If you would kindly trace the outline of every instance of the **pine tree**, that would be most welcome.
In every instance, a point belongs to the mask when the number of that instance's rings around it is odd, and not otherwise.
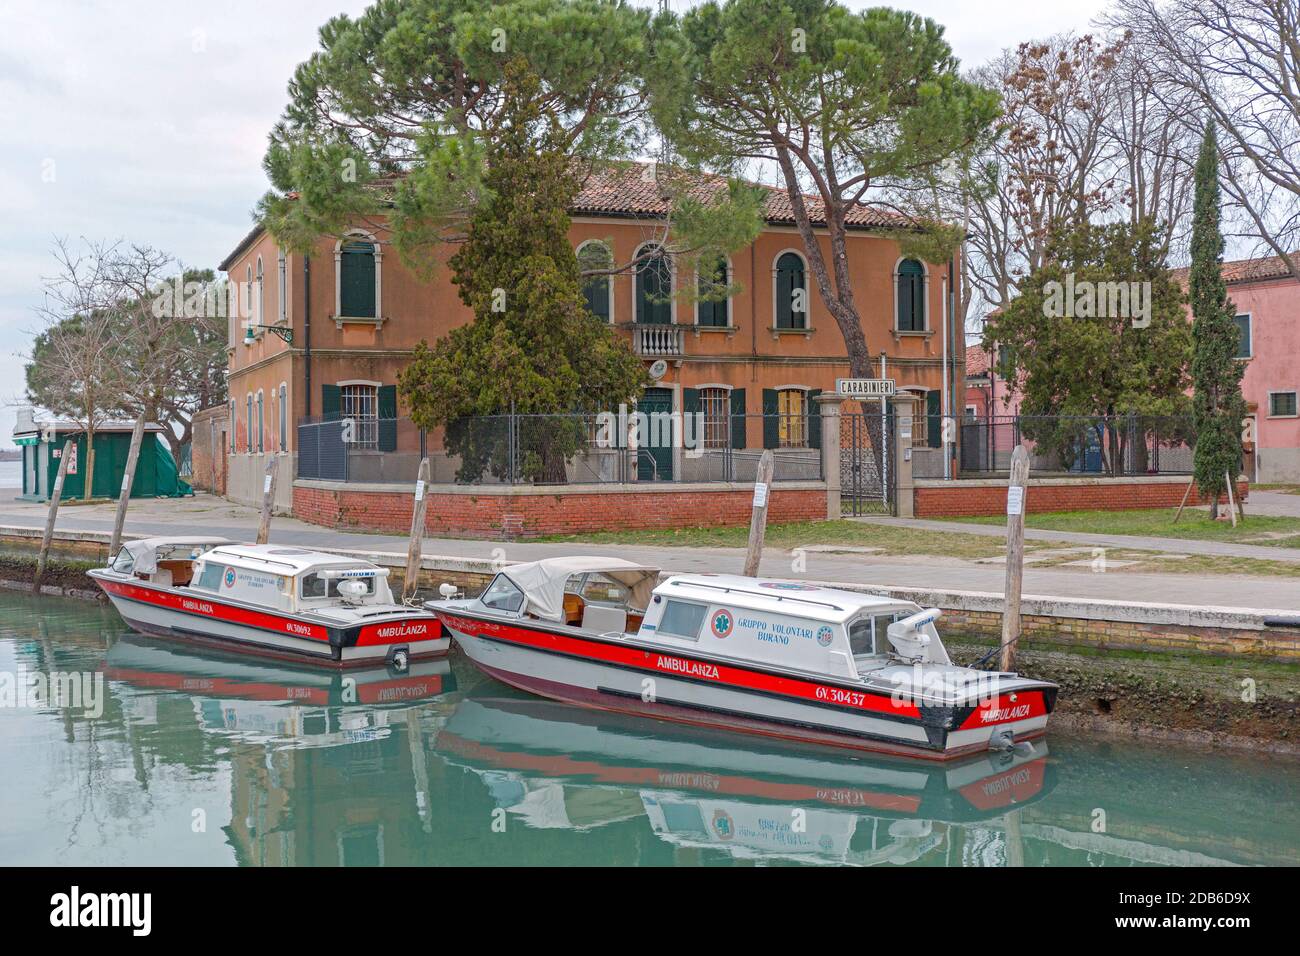
[[[1218,155],[1214,123],[1207,124],[1195,170],[1195,186],[1189,293],[1193,319],[1193,407],[1195,432],[1194,475],[1199,492],[1211,498],[1211,517],[1218,517],[1218,497],[1225,492],[1229,475],[1236,477],[1241,461],[1241,427],[1247,410],[1239,388],[1244,369],[1236,359],[1240,334],[1235,321],[1235,308],[1229,299],[1221,268],[1224,243],[1220,229],[1220,189],[1218,181]]]
[[[606,323],[590,314],[582,297],[578,262],[569,238],[569,209],[580,184],[565,152],[557,147],[562,134],[554,117],[544,114],[539,79],[520,60],[509,66],[503,87],[502,122],[484,183],[485,194],[469,220],[465,241],[449,262],[461,300],[474,311],[474,319],[430,346],[420,343],[409,366],[399,375],[399,390],[415,424],[427,429],[446,425],[447,449],[461,458],[460,479],[476,480],[485,472],[563,483],[566,463],[586,437],[581,423],[571,413],[603,411],[634,400],[647,380],[643,363]],[[504,422],[483,418],[513,412],[531,417],[518,422],[521,432],[509,437]]]

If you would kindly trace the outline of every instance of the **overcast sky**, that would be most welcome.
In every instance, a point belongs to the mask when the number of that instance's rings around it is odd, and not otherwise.
[[[43,276],[50,274],[52,237],[124,238],[163,248],[193,267],[214,267],[250,228],[252,206],[268,186],[260,165],[268,131],[283,109],[291,70],[316,48],[316,28],[335,13],[360,13],[367,0],[230,0],[218,5],[177,0],[133,0],[128,4],[87,0],[6,0],[0,7],[0,212],[6,220],[0,234],[0,447],[10,446],[14,404],[22,402],[24,356],[34,328]],[[1064,30],[1084,31],[1104,5],[1103,0],[914,0],[902,5],[940,21],[963,65],[975,66],[1006,45]],[[674,10],[690,6],[685,0],[672,0]]]

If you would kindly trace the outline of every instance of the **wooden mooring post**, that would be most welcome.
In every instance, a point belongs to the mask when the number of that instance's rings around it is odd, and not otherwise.
[[[1028,453],[1023,444],[1018,444],[1011,457],[1010,474],[1007,496],[1007,545],[1005,591],[1000,664],[1000,670],[1005,672],[1014,670],[1017,645],[1021,630],[1021,617],[1020,613],[1024,554],[1024,516],[1026,504],[1029,463]]]
[[[68,463],[74,451],[76,439],[68,439],[64,445],[51,494],[46,523],[36,569],[33,579],[32,593],[39,594],[48,559],[58,510],[67,471]]]
[[[278,456],[272,455],[267,465],[264,479],[263,498],[261,512],[256,541],[258,545],[268,543],[270,526],[274,501],[278,466]]]
[[[752,577],[757,576],[761,560],[765,534],[766,521],[770,496],[770,488],[774,472],[774,457],[772,449],[764,450],[759,462],[754,489],[750,532],[743,574]]]
[[[427,457],[420,461],[414,496],[414,503],[407,559],[402,594],[403,602],[414,597],[417,589],[422,555],[422,544],[427,504],[426,490],[430,475],[430,463]]]
[[[119,550],[135,472],[142,443],[146,417],[142,413],[136,420],[133,431],[115,515],[113,531],[111,536],[108,556],[111,561]]]

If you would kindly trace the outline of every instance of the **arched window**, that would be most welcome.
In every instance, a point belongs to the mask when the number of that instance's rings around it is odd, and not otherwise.
[[[282,325],[287,319],[287,258],[284,250],[279,248],[277,258],[277,266],[278,274],[277,281],[278,303],[278,320]]]
[[[365,238],[351,237],[342,242],[337,250],[338,298],[338,316],[351,318],[378,318],[377,303],[377,244]]]
[[[636,311],[635,320],[638,324],[672,324],[672,271],[670,262],[660,247],[655,246],[645,251],[645,257],[637,264],[635,288]]]
[[[253,280],[252,265],[246,266],[246,279],[243,298],[244,316],[245,320],[251,320],[252,316],[252,298]]]
[[[288,419],[287,386],[284,382],[279,385],[278,400],[279,444],[279,452],[287,452]]]
[[[248,454],[252,454],[254,447],[253,429],[254,421],[254,398],[251,392],[247,394],[246,441],[246,450]]]
[[[591,314],[607,322],[613,320],[612,282],[609,274],[589,276],[583,286],[583,293],[587,307]],[[576,253],[580,270],[611,269],[613,262],[612,255],[606,243],[596,240],[588,240],[579,246]]]
[[[904,259],[898,264],[896,278],[897,331],[920,332],[925,331],[927,326],[925,287],[925,270],[923,265],[915,259]]]
[[[775,328],[780,329],[808,329],[808,292],[804,260],[795,252],[786,252],[777,257],[775,269]]]
[[[254,321],[259,324],[265,323],[264,298],[264,274],[262,257],[258,256],[256,263],[257,268],[256,279],[256,295],[257,309]]]
[[[260,389],[256,396],[257,404],[257,428],[258,432],[257,441],[257,449],[258,453],[264,453],[264,437],[265,433],[264,428],[264,394]]]
[[[717,298],[724,292],[730,281],[728,264],[726,258],[718,258],[711,273],[701,274],[698,285],[697,325],[702,327],[725,328],[730,327],[730,298]]]

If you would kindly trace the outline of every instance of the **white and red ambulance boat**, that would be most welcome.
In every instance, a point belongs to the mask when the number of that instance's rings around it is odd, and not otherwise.
[[[1056,684],[953,665],[933,624],[941,612],[905,601],[794,582],[712,574],[673,575],[658,584],[659,571],[615,559],[574,557],[543,560],[504,568],[478,598],[427,602],[477,667],[506,683],[553,699],[699,725],[714,726],[817,744],[941,759],[1012,747],[1043,734],[1057,694]]]
[[[387,581],[387,569],[356,558],[276,545],[247,546],[212,538],[158,537],[128,542],[105,568],[89,571],[127,623],[141,633],[185,639],[229,650],[343,667],[386,662],[400,671],[412,660],[446,653],[449,641],[436,617],[427,611],[395,603]]]

